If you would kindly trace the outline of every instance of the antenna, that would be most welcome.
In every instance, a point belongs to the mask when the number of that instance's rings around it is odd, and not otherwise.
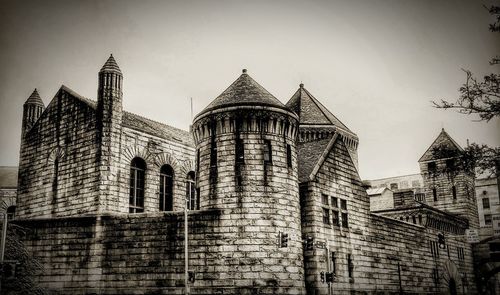
[[[193,100],[191,96],[190,98],[190,102],[191,116],[191,122],[193,119]]]

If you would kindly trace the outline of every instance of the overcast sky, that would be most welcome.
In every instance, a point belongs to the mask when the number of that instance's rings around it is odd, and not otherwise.
[[[189,97],[193,98],[195,115],[237,78],[244,67],[252,77],[285,104],[301,83],[360,138],[359,153],[360,174],[364,180],[419,172],[417,161],[443,127],[462,146],[467,140],[500,146],[499,120],[472,122],[477,118],[432,108],[430,101],[436,98],[455,99],[466,75],[460,69],[469,69],[481,76],[496,70],[487,63],[500,50],[500,35],[487,31],[492,19],[482,5],[496,3],[489,1],[401,1],[366,1],[0,1],[0,165],[18,165],[22,104],[36,87],[46,106],[62,84],[91,99],[96,99],[98,71],[112,52],[124,75],[124,109],[187,130],[191,120]]]

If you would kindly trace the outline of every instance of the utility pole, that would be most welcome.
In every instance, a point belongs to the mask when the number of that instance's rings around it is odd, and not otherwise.
[[[0,276],[0,294],[1,292],[1,280],[3,279],[4,263],[4,255],[6,247],[6,237],[7,231],[8,215],[6,210],[4,213],[3,211],[3,223],[1,239],[0,258],[1,273]]]
[[[188,295],[190,294],[188,269],[189,266],[188,261],[188,208],[189,202],[191,199],[191,187],[192,183],[188,181],[188,186],[189,194],[186,194],[185,208],[184,211],[184,220],[185,222],[184,227],[184,231],[185,261],[185,294]]]

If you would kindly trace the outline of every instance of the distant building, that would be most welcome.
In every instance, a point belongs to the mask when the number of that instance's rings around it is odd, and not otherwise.
[[[7,212],[9,218],[13,218],[15,216],[16,208],[17,178],[18,180],[18,167],[8,166],[0,166],[0,212]]]

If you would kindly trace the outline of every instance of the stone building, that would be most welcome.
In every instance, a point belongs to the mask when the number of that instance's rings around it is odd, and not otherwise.
[[[471,245],[465,241],[464,230],[478,225],[474,193],[470,188],[474,178],[460,170],[451,183],[445,175],[428,172],[433,163],[440,167],[447,161],[426,153],[421,161],[426,206],[411,203],[411,193],[402,193],[392,210],[371,212],[367,187],[359,178],[357,160],[358,137],[326,108],[301,84],[287,104],[281,102],[249,76],[246,70],[220,95],[195,117],[191,132],[180,130],[122,110],[124,77],[112,55],[99,72],[97,101],[84,98],[65,86],[61,87],[46,108],[35,91],[25,104],[19,171],[16,220],[10,223],[25,230],[19,237],[26,250],[45,268],[34,276],[39,285],[55,293],[88,294],[182,294],[184,290],[184,208],[188,209],[189,270],[195,275],[189,285],[192,294],[374,294],[407,292],[420,294],[446,292],[476,294]],[[420,222],[412,222],[405,217],[421,214]],[[449,144],[441,135],[433,145]],[[434,189],[440,194],[436,201],[431,195]]]

